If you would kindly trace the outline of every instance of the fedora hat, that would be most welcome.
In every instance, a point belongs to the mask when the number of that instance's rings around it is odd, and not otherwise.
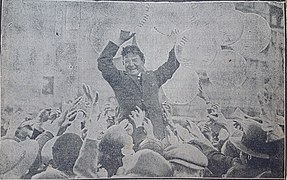
[[[244,128],[244,132],[241,137],[229,137],[230,141],[236,148],[245,153],[258,158],[267,159],[270,157],[267,153],[267,133],[257,124],[253,123],[251,124],[250,124]]]

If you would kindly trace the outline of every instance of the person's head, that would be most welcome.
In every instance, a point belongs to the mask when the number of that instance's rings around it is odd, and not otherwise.
[[[245,127],[241,137],[230,137],[229,139],[232,144],[240,151],[240,158],[243,164],[247,166],[254,167],[259,167],[263,165],[265,166],[266,164],[269,160],[268,150],[268,146],[266,142],[267,140],[267,134],[259,125],[255,123],[250,123],[252,124],[247,124],[247,126]]]
[[[119,167],[123,166],[122,158],[126,155],[131,154],[129,153],[133,151],[133,140],[131,136],[126,131],[123,126],[119,125],[113,125],[107,130],[99,144],[99,164],[101,164],[102,168],[106,169],[109,177],[115,175]]]
[[[132,159],[124,164],[125,172],[125,177],[172,177],[173,171],[172,173],[172,168],[169,162],[161,155],[160,154],[149,149],[144,149],[136,152],[132,157]]]
[[[28,170],[35,160],[37,156],[39,148],[39,145],[37,141],[33,140],[28,140],[22,141],[19,143],[14,140],[10,139],[4,139],[6,140],[1,140],[0,145],[1,143],[0,152],[0,179],[20,179]]]
[[[197,148],[192,145],[188,144],[178,144],[176,145],[172,145],[166,148],[164,152],[164,156],[171,164],[173,168],[174,173],[173,176],[176,177],[201,177],[204,175],[204,171],[208,164],[208,160],[206,156]]]
[[[136,46],[135,45],[131,45],[123,48],[122,53],[121,53],[123,57],[123,61],[125,68],[126,72],[131,75],[135,75],[135,76],[142,72],[144,72],[145,67],[144,69],[145,60],[144,56],[140,49]]]
[[[83,142],[81,138],[77,135],[73,133],[66,133],[59,137],[55,142],[52,148],[53,161],[57,169],[67,174],[68,175],[73,175],[73,167],[79,155],[80,150]]]

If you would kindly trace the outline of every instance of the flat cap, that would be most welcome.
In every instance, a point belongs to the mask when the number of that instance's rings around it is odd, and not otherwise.
[[[177,145],[172,145],[168,147],[164,150],[164,156],[168,161],[172,163],[176,163],[192,169],[202,169],[206,168],[208,164],[208,160],[207,158],[199,149],[192,145],[188,144],[175,144]]]

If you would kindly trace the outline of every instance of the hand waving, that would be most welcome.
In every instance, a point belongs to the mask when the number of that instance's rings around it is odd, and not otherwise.
[[[145,116],[145,111],[143,111],[137,106],[136,105],[136,109],[135,111],[131,111],[131,115],[129,115],[130,119],[133,120],[136,126],[136,128],[142,126],[143,124],[143,123]]]

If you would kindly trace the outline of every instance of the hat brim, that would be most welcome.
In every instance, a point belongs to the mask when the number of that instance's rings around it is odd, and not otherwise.
[[[185,167],[193,169],[200,170],[205,169],[205,167],[196,165],[189,162],[183,161],[185,160],[176,159],[172,159],[168,161],[171,163],[174,163],[185,166]]]
[[[238,149],[244,152],[245,153],[255,157],[265,159],[269,159],[269,155],[267,154],[256,152],[252,150],[244,145],[243,145],[241,141],[242,137],[230,137],[229,139],[232,144]]]

